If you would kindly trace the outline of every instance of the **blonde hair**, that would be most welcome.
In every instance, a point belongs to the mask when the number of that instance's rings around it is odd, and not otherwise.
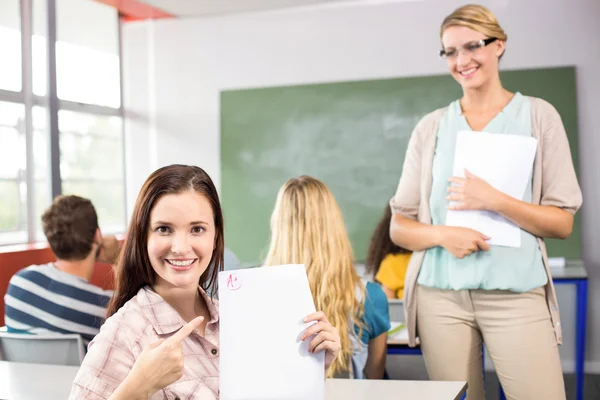
[[[362,302],[357,300],[357,289],[361,299],[365,296],[365,288],[355,270],[352,248],[345,227],[341,211],[333,195],[323,182],[308,176],[301,176],[287,181],[279,191],[271,220],[271,242],[265,265],[296,264],[304,264],[305,266],[316,309],[324,312],[331,324],[338,329],[341,340],[341,349],[340,354],[331,367],[328,376],[336,376],[340,373],[349,372],[353,351],[349,334],[354,334],[354,326],[359,326],[359,338],[364,327],[362,321],[364,310]]]
[[[463,26],[483,34],[488,37],[507,41],[507,35],[501,27],[495,15],[487,8],[481,5],[470,4],[458,8],[445,18],[441,26],[440,33],[440,38],[442,37],[445,30],[450,27],[455,26]]]

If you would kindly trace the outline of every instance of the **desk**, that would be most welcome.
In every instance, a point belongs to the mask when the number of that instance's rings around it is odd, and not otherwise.
[[[583,261],[579,260],[567,261],[566,267],[562,268],[552,268],[551,271],[553,281],[555,285],[568,284],[573,284],[576,288],[576,332],[575,351],[576,361],[575,365],[576,385],[576,400],[583,400],[584,391],[585,365],[585,351],[587,323],[588,276]]]
[[[576,384],[576,400],[583,400],[585,371],[584,370],[587,321],[588,276],[583,262],[579,260],[568,261],[564,268],[552,268],[551,272],[554,285],[569,284],[574,284],[576,287],[576,337],[575,346],[576,362],[575,366]],[[388,341],[388,349],[387,354],[413,355],[422,354],[419,347],[412,348],[408,347],[408,342]],[[505,399],[504,395],[501,390],[500,399]]]
[[[0,361],[0,399],[21,400],[64,400],[68,398],[71,390],[72,383],[78,371],[79,367],[54,365],[21,363]]]
[[[389,400],[396,400],[400,398],[404,400],[458,400],[466,393],[467,383],[463,382],[415,381],[381,380],[358,380],[336,379],[327,379],[325,386],[325,400],[362,400],[366,399]]]
[[[396,400],[399,396],[406,400],[425,400],[429,399],[442,400],[458,400],[466,391],[466,382],[399,381],[328,379],[325,385],[325,400],[361,400],[373,398],[380,400]],[[79,367],[38,364],[31,364],[0,361],[0,399],[21,400],[66,400],[70,394],[71,386]]]

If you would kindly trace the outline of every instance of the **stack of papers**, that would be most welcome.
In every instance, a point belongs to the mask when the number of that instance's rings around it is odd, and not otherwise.
[[[483,132],[462,131],[457,133],[457,138],[452,176],[465,177],[464,169],[482,179],[498,190],[514,198],[522,200],[531,177],[532,169],[537,147],[537,139],[528,136],[507,134],[495,134]],[[518,226],[496,213],[488,211],[470,210],[448,210],[446,221],[446,225],[470,228],[480,232],[490,237],[489,244],[494,245],[513,247],[521,247],[521,232]]]
[[[549,268],[564,268],[566,265],[566,258],[564,257],[552,257],[548,258],[548,264]]]
[[[324,352],[313,354],[308,353],[309,340],[301,342],[300,337],[308,325],[302,320],[315,309],[304,265],[282,265],[220,272],[218,277],[219,287],[220,329],[220,400],[324,400]]]
[[[397,322],[390,322],[391,326],[390,330],[388,332],[388,341],[408,341],[409,337],[408,333],[408,329],[405,323]]]

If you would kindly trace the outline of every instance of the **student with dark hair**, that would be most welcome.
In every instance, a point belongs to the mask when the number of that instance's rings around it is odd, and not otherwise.
[[[404,282],[408,266],[412,252],[401,247],[392,242],[390,235],[390,226],[392,214],[390,206],[388,204],[372,235],[365,263],[367,273],[380,283],[386,296],[390,299],[402,299],[404,294]]]
[[[98,224],[97,214],[90,200],[76,196],[58,196],[42,216],[43,231],[57,260],[44,265],[33,265],[19,271],[11,278],[5,297],[5,320],[8,332],[38,334],[51,332],[80,334],[84,340],[89,341],[97,334],[106,314],[106,308],[112,293],[90,283],[96,261],[114,263],[118,254],[118,243],[114,237],[102,237]]]

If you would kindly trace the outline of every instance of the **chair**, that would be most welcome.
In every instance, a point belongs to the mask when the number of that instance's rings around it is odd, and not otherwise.
[[[10,333],[0,330],[0,360],[16,362],[47,364],[76,366],[80,366],[85,354],[85,349],[82,337],[78,334],[66,334],[52,333],[42,334]]]
[[[404,311],[404,304],[402,299],[388,299],[389,317],[390,321],[399,322],[406,322],[406,319]]]

